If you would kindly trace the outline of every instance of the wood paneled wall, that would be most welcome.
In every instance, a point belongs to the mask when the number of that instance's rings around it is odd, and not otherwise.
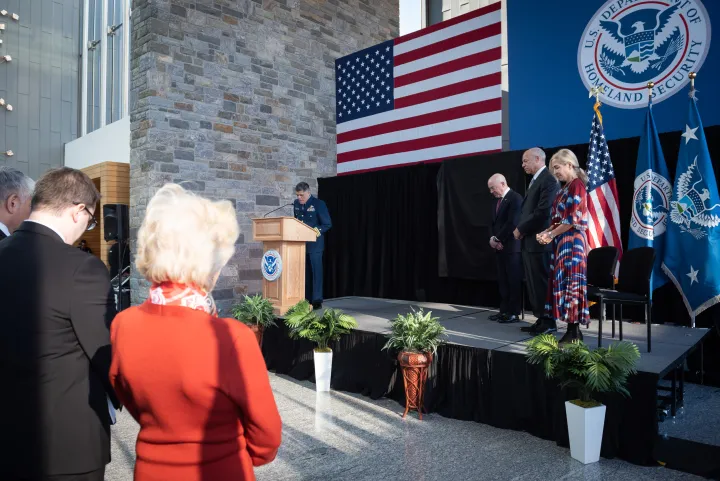
[[[95,216],[99,223],[99,227],[87,233],[82,238],[86,239],[94,254],[98,256],[108,266],[107,254],[114,241],[108,243],[104,239],[104,232],[103,205],[108,204],[124,204],[129,205],[130,196],[129,163],[104,162],[82,169],[96,184],[102,196],[100,203],[95,212]],[[94,246],[91,242],[97,242]],[[97,241],[92,236],[96,236]]]

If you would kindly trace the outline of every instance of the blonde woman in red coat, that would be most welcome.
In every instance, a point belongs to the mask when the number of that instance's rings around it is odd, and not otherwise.
[[[244,324],[217,316],[211,293],[221,270],[232,256],[239,231],[234,208],[229,201],[211,201],[195,195],[174,184],[163,186],[150,201],[138,236],[137,269],[151,284],[147,302],[119,313],[111,325],[112,352],[111,381],[121,402],[140,425],[136,448],[135,481],[168,481],[255,480],[253,468],[274,460],[281,442],[281,421],[271,389],[265,363],[254,334]]]

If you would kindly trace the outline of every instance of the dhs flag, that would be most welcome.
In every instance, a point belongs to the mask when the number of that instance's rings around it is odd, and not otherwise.
[[[693,92],[690,102],[688,120],[682,138],[672,199],[670,203],[670,220],[667,227],[663,269],[681,293],[691,318],[694,328],[696,316],[720,301],[720,199],[703,128]]]
[[[641,139],[637,159],[632,212],[628,248],[653,247],[656,253],[655,264],[652,275],[650,292],[667,283],[668,279],[661,269],[665,247],[665,235],[672,192],[672,186],[655,124],[652,109],[652,100],[650,100],[646,116],[644,128]]]

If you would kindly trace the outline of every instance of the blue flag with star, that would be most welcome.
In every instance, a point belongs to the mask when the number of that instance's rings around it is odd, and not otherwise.
[[[655,251],[655,263],[651,279],[651,292],[667,283],[668,279],[661,267],[664,257],[666,233],[670,203],[672,195],[672,186],[655,123],[652,110],[651,100],[647,111],[638,153],[634,186],[633,203],[628,246],[629,249],[641,247],[653,247]]]
[[[680,291],[694,326],[696,316],[720,301],[720,198],[707,144],[695,97],[691,95],[688,118],[682,138],[672,198],[670,204],[670,217],[667,227],[663,269]]]

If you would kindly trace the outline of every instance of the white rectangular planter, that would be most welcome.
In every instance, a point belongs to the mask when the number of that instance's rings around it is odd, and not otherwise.
[[[593,463],[599,461],[606,409],[605,405],[589,408],[583,408],[574,404],[567,400],[565,404],[571,455],[571,457],[585,464]]]
[[[330,391],[330,387],[332,363],[332,352],[314,352],[314,361],[316,384],[316,391]]]

